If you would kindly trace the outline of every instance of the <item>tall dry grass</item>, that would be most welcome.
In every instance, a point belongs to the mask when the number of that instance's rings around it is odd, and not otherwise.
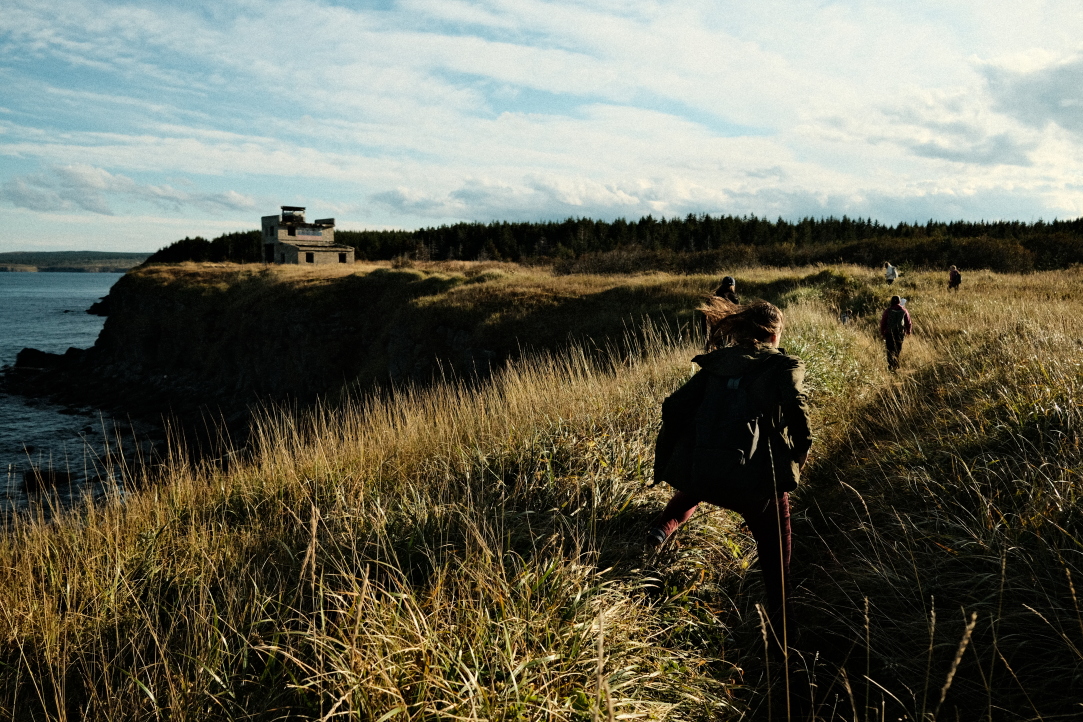
[[[641,605],[643,578],[629,566],[629,551],[647,511],[637,494],[647,470],[651,420],[657,400],[689,368],[678,343],[659,337],[653,345],[664,353],[607,367],[578,354],[514,365],[485,387],[473,390],[451,382],[433,390],[412,390],[298,418],[267,417],[258,428],[258,462],[226,475],[177,461],[170,479],[118,503],[41,521],[22,521],[4,539],[1,595],[6,645],[4,676],[6,714],[117,719],[234,717],[477,718],[577,718],[606,710],[660,715],[680,705],[709,717],[731,706],[732,668],[677,640],[713,624],[665,603]]]
[[[577,351],[518,362],[483,385],[407,389],[301,415],[269,414],[258,425],[255,461],[225,473],[174,458],[170,478],[128,494],[123,503],[100,503],[46,520],[23,519],[0,541],[1,709],[7,718],[190,719],[727,719],[780,717],[784,674],[765,665],[755,604],[762,599],[751,542],[730,513],[702,511],[658,557],[639,549],[641,532],[666,495],[646,487],[659,401],[689,374],[696,341],[646,331],[646,345],[607,357]],[[963,292],[948,296],[938,275],[905,276],[892,290],[908,295],[918,334],[906,343],[901,375],[886,373],[871,307],[851,325],[838,324],[840,283],[850,300],[889,295],[870,274],[836,268],[819,285],[789,283],[793,270],[759,270],[742,280],[772,292],[788,313],[783,345],[806,360],[818,438],[806,486],[795,496],[795,611],[800,629],[788,671],[791,715],[827,719],[1066,719],[1078,712],[1083,622],[1074,588],[1079,580],[1079,338],[1078,272],[1006,276],[968,272]]]

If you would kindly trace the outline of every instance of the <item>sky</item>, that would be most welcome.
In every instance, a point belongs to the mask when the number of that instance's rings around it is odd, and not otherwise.
[[[1083,4],[1078,0],[784,0],[379,0],[348,2],[305,0],[237,0],[121,3],[90,0],[5,0],[0,34],[0,251],[49,250],[154,251],[181,237],[254,229],[281,205],[307,206],[309,218],[335,217],[339,229],[415,228],[464,221],[527,221],[585,217],[601,219],[728,214],[790,219],[846,215],[898,221],[1077,218],[1083,215]]]

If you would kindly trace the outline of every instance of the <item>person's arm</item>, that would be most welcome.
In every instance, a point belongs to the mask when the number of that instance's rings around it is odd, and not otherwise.
[[[794,460],[802,467],[807,460],[809,451],[812,445],[812,435],[809,423],[808,399],[803,387],[803,380],[805,371],[803,363],[789,356],[789,363],[781,371],[779,377],[779,401],[784,424],[787,428],[792,446]]]
[[[912,329],[912,323],[910,315],[908,311],[904,308],[905,315],[905,319],[904,330],[906,335],[911,335]]]
[[[887,325],[889,309],[883,312],[880,321],[879,327],[881,335],[885,339],[887,335]]]

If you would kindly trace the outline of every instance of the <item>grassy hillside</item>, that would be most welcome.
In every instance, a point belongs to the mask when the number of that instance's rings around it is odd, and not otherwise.
[[[645,488],[660,400],[690,374],[691,342],[646,330],[637,352],[609,360],[576,350],[514,363],[485,383],[468,388],[451,382],[260,423],[256,461],[225,473],[175,462],[173,475],[118,502],[44,521],[21,521],[0,542],[0,711],[13,718],[184,719],[763,719],[782,708],[783,677],[765,672],[755,604],[763,598],[752,546],[732,514],[701,512],[659,556],[645,556],[637,546],[644,526],[666,497],[663,490]],[[940,275],[908,274],[893,289],[909,297],[918,334],[905,347],[901,375],[887,374],[875,332],[875,303],[886,291],[848,270],[759,271],[742,282],[786,306],[784,345],[807,361],[818,438],[806,484],[795,497],[796,612],[802,627],[791,688],[815,693],[818,719],[1069,719],[1083,700],[1083,622],[1075,587],[1081,576],[1080,426],[1083,377],[1077,357],[1083,326],[1076,270],[1016,276],[972,273],[959,295],[947,295]],[[867,312],[845,327],[835,320],[840,302]],[[573,277],[584,289],[602,281]]]
[[[0,271],[24,271],[111,272],[123,272],[142,263],[149,257],[149,253],[103,252],[95,251],[60,251],[56,252],[0,252]]]
[[[102,386],[109,393],[144,393],[139,380],[160,385],[176,410],[179,395],[204,400],[210,395],[224,408],[231,394],[242,407],[256,397],[307,401],[336,394],[349,381],[364,389],[392,381],[425,383],[449,373],[467,377],[480,376],[531,349],[557,349],[579,340],[595,353],[611,345],[616,347],[646,319],[675,334],[688,333],[694,307],[719,279],[701,275],[640,274],[632,276],[556,275],[549,270],[494,263],[483,264],[444,262],[394,269],[388,263],[315,268],[230,264],[147,265],[128,274],[115,285],[105,303],[109,316],[93,353],[96,365],[118,377],[117,383]],[[784,274],[742,277],[742,291],[777,298],[812,285],[830,294],[834,303],[865,307],[872,301],[861,285],[870,274],[852,268],[837,272],[810,269]],[[74,382],[86,385],[82,374]]]

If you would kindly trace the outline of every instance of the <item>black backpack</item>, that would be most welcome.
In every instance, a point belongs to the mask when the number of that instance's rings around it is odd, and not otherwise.
[[[727,506],[737,506],[759,498],[762,479],[751,467],[760,468],[760,464],[752,464],[767,452],[765,412],[749,392],[749,388],[756,379],[771,368],[774,355],[757,364],[750,372],[738,377],[725,377],[702,371],[663,403],[663,426],[656,445],[656,482],[663,480],[706,501]]]
[[[710,376],[703,399],[695,417],[695,444],[693,458],[693,474],[699,476],[724,477],[731,476],[747,463],[758,448],[760,437],[759,420],[762,414],[757,411],[748,393],[748,383],[745,377],[726,377]]]
[[[888,320],[887,325],[889,333],[895,336],[901,336],[905,334],[906,317],[907,315],[906,311],[901,308],[890,308],[888,311]]]

